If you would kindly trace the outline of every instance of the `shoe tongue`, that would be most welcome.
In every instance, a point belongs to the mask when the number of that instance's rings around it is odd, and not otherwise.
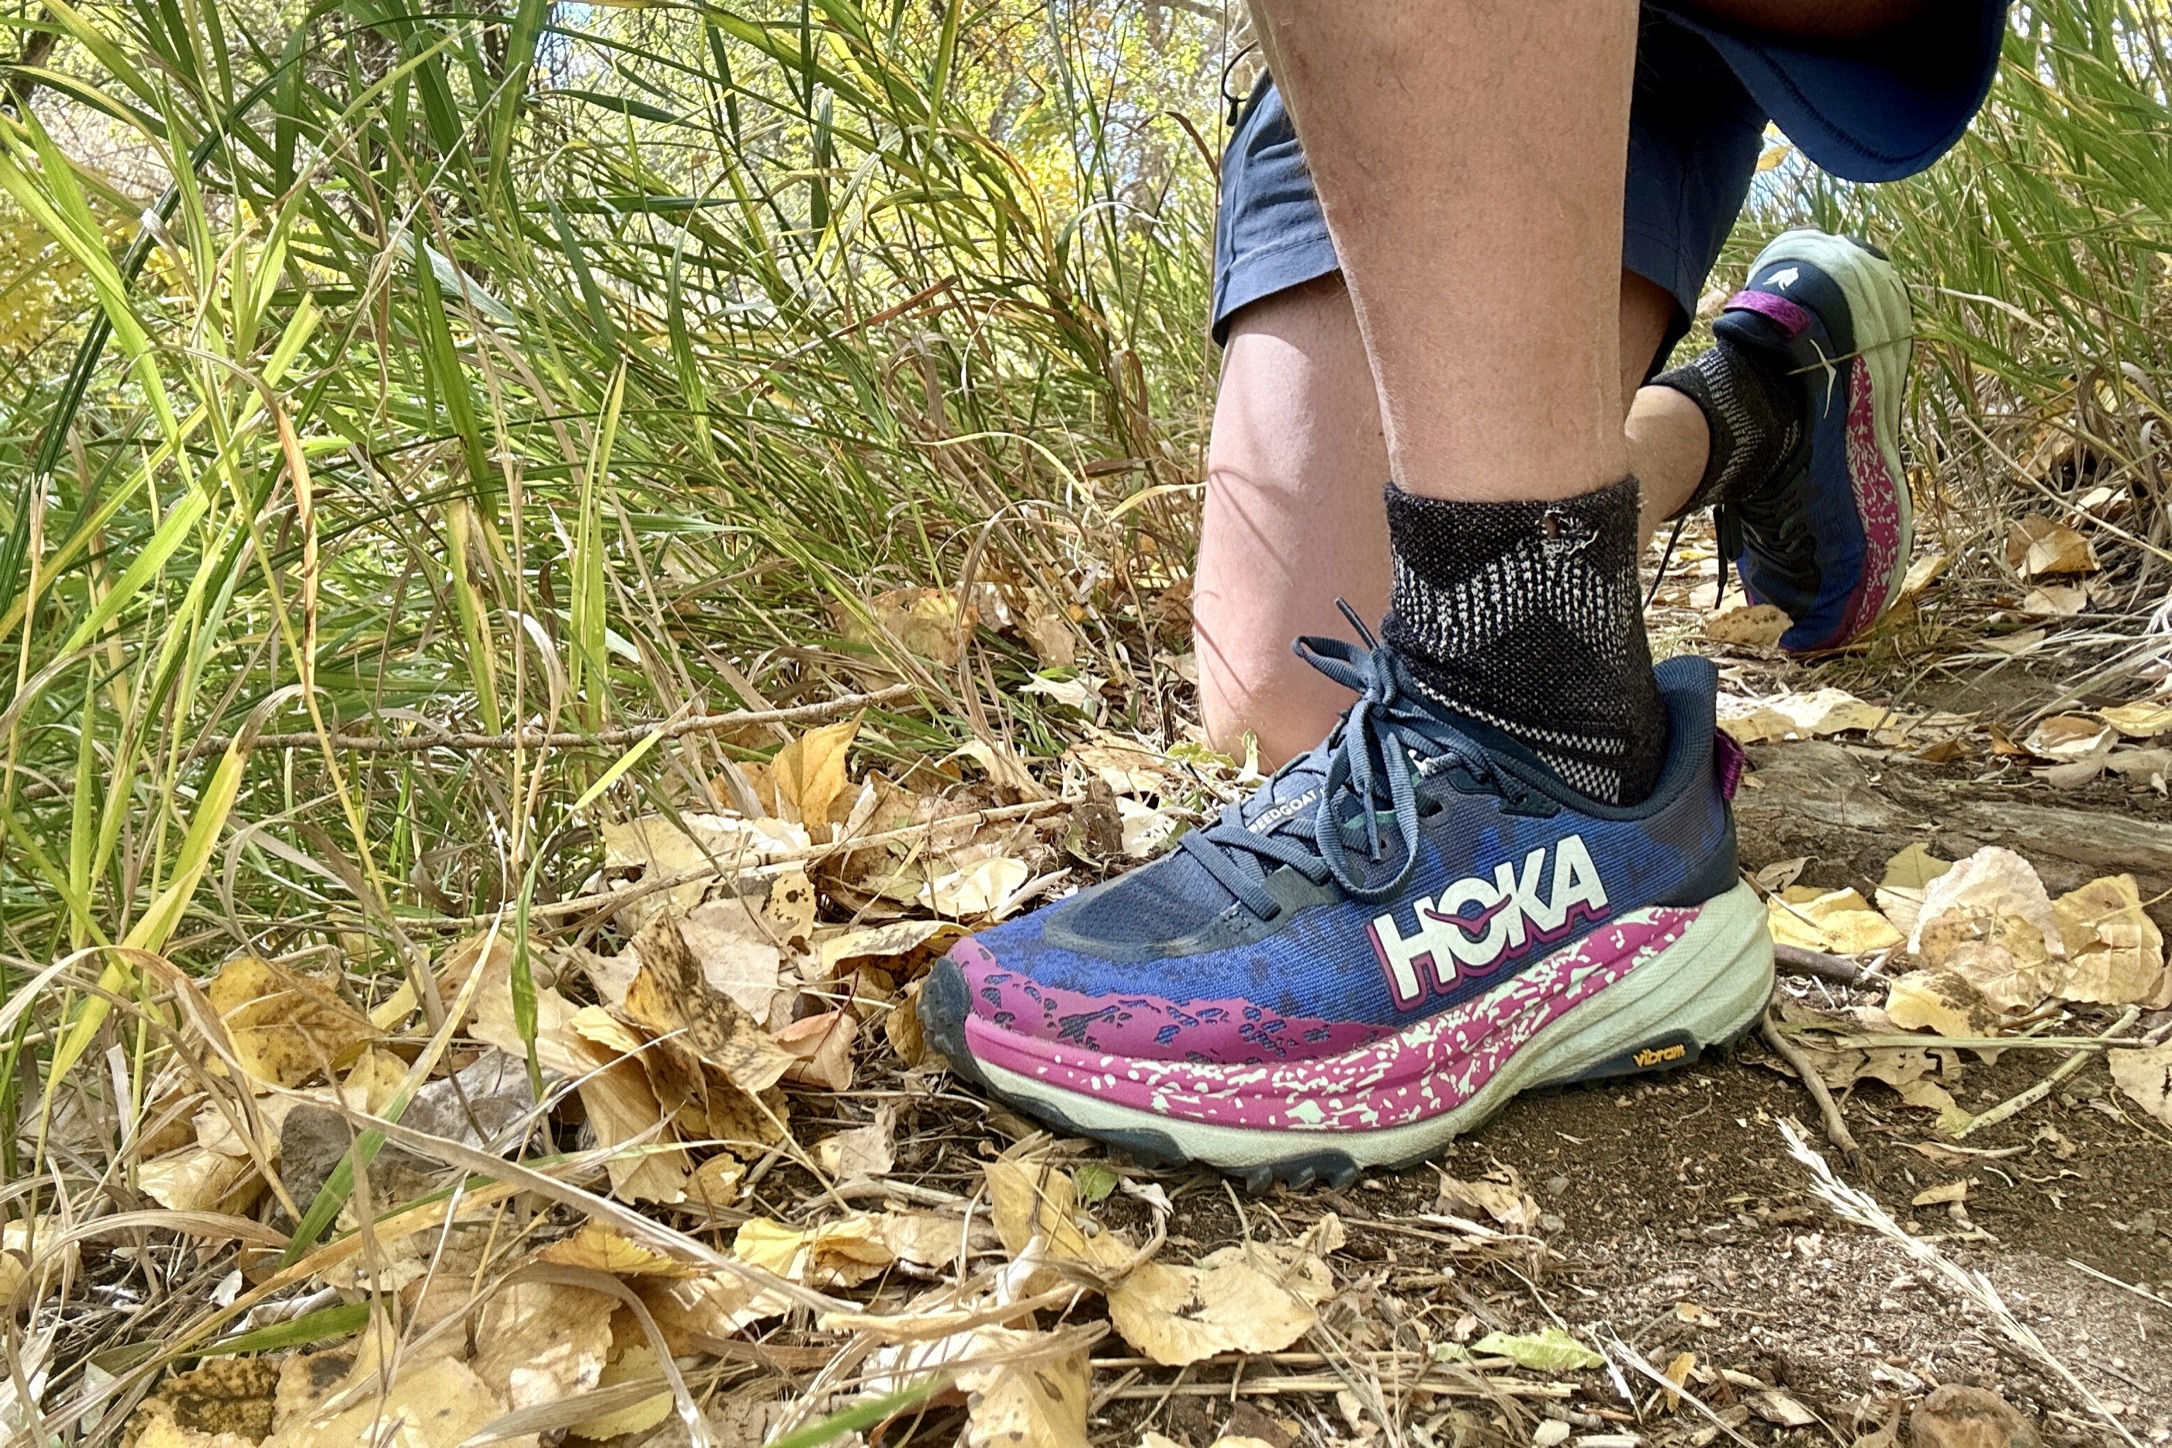
[[[1296,821],[1302,821],[1307,834],[1325,784],[1330,748],[1323,745],[1280,771],[1245,804],[1242,811],[1245,827],[1251,834],[1262,835],[1276,832]]]

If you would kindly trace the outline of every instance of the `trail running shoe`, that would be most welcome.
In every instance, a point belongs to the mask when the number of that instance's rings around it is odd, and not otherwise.
[[[919,999],[924,1028],[958,1071],[992,1094],[1060,1127],[1107,1141],[1151,1161],[1201,1161],[1265,1185],[1345,1182],[1360,1170],[1426,1159],[1525,1089],[1678,1066],[1742,1034],[1762,1013],[1773,982],[1765,910],[1739,878],[1729,803],[1741,756],[1714,732],[1715,668],[1700,658],[1673,658],[1656,671],[1669,712],[1670,753],[1657,789],[1643,805],[1620,809],[1577,796],[1518,745],[1443,712],[1417,691],[1392,649],[1307,638],[1299,652],[1360,695],[1327,741],[1150,866],[958,943],[934,969]]]
[[[1779,642],[1798,653],[1839,647],[1865,632],[1898,595],[1912,552],[1912,507],[1898,449],[1900,409],[1912,344],[1908,294],[1890,262],[1877,250],[1855,240],[1806,229],[1786,232],[1763,248],[1746,284],[1713,324],[1714,334],[1749,350],[1777,351],[1805,390],[1805,441],[1764,489],[1718,511],[1721,556],[1733,559],[1752,600],[1780,606],[1795,621]]]

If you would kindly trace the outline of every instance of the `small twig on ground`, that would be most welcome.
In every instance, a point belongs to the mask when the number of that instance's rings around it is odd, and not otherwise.
[[[2172,1308],[2172,1301],[2146,1289],[2103,1272],[2075,1259],[2068,1258],[2066,1264],[2086,1274],[2164,1307]]]
[[[2011,1343],[2058,1377],[2077,1397],[2132,1448],[2142,1448],[2138,1440],[2095,1394],[2047,1348],[2038,1335],[2013,1313],[1991,1282],[1980,1272],[1964,1269],[1929,1243],[1905,1231],[1872,1196],[1838,1179],[1831,1167],[1785,1119],[1776,1123],[1795,1158],[1810,1170],[1812,1191],[1842,1220],[1877,1232],[1983,1308]]]
[[[2093,1057],[2089,1051],[2077,1050],[2054,1069],[2042,1080],[2027,1089],[1975,1116],[1955,1134],[1957,1140],[1979,1129],[2002,1122],[2048,1096],[2060,1082],[2077,1071]],[[2101,1041],[2120,1035],[2139,1017],[2139,1007],[2129,1006],[2115,1024],[2096,1038]]]
[[[440,749],[464,751],[500,751],[624,746],[660,732],[665,743],[690,734],[722,732],[747,727],[810,722],[902,700],[920,691],[915,684],[898,684],[876,691],[776,709],[691,715],[682,718],[650,721],[586,733],[532,729],[498,734],[452,733],[433,728],[412,734],[382,737],[335,734],[326,739],[313,731],[257,735],[252,744],[258,749],[303,748],[326,742],[334,749],[347,752],[383,754],[417,753]],[[200,738],[183,752],[186,759],[222,752],[233,743],[233,736],[214,734]]]
[[[849,1202],[893,1198],[924,1207],[945,1207],[957,1205],[968,1199],[958,1194],[886,1178],[865,1178],[838,1183],[827,1196]],[[820,1209],[827,1198],[815,1198],[802,1203],[797,1217],[810,1216]]]
[[[1825,1133],[1829,1141],[1843,1153],[1851,1168],[1860,1170],[1864,1164],[1861,1149],[1847,1126],[1838,1106],[1807,1055],[1791,1042],[1780,1032],[1774,1019],[1768,1014],[1761,1023],[1762,1039],[1792,1068],[1819,1109]]]
[[[1856,985],[1869,978],[1870,973],[1854,962],[1816,950],[1787,944],[1776,944],[1774,948],[1775,966],[1779,973],[1813,978],[1841,984]]]
[[[1572,1397],[1575,1389],[1569,1384],[1533,1383],[1494,1379],[1481,1386],[1433,1377],[1395,1383],[1399,1390],[1438,1396],[1486,1398],[1496,1396],[1551,1399]],[[1246,1378],[1233,1389],[1238,1396],[1276,1396],[1292,1394],[1332,1394],[1348,1391],[1347,1381],[1333,1373],[1320,1375]],[[1222,1381],[1208,1382],[1182,1382],[1168,1386],[1146,1383],[1120,1388],[1107,1394],[1108,1400],[1185,1397],[1226,1397],[1232,1394],[1232,1383]]]
[[[2068,1050],[2089,1053],[2135,1047],[2141,1043],[2140,1039],[2111,1036],[2066,1037],[2015,1035],[1960,1037],[1921,1032],[1820,1033],[1833,1048],[1872,1049],[1884,1047],[1915,1048],[1929,1050]]]
[[[1603,1338],[1595,1331],[1592,1336],[1610,1361],[1618,1361],[1697,1410],[1714,1424],[1718,1430],[1747,1448],[1755,1447],[1697,1396],[1686,1383],[1678,1383],[1655,1370],[1644,1359],[1641,1354],[1609,1329]]]

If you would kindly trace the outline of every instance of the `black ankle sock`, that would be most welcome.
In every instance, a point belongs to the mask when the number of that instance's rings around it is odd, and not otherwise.
[[[1775,352],[1722,334],[1708,351],[1654,379],[1654,384],[1679,390],[1697,403],[1707,420],[1710,442],[1706,467],[1696,489],[1677,517],[1709,505],[1736,501],[1775,476],[1795,452],[1803,436],[1801,390],[1785,371],[1785,359]],[[1728,321],[1751,326],[1766,322],[1761,316],[1728,314]]]
[[[1639,487],[1633,477],[1592,493],[1554,502],[1454,502],[1415,497],[1390,484],[1386,493],[1393,562],[1393,593],[1383,637],[1407,658],[1420,684],[1451,708],[1500,729],[1533,751],[1571,787],[1600,801],[1630,805],[1649,795],[1667,751],[1665,712],[1654,679],[1643,622],[1637,571]]]

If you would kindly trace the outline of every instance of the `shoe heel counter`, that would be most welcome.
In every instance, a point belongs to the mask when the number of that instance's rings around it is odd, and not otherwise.
[[[1660,904],[1682,907],[1699,905],[1731,890],[1740,878],[1736,829],[1731,810],[1724,800],[1717,800],[1718,827],[1687,877]]]
[[[1694,752],[1693,773],[1671,804],[1673,833],[1692,862],[1684,878],[1661,903],[1682,906],[1699,904],[1734,888],[1739,878],[1737,835],[1730,803],[1747,764],[1740,746],[1718,729],[1714,694],[1700,689],[1684,697],[1676,727],[1695,730],[1704,744]]]

